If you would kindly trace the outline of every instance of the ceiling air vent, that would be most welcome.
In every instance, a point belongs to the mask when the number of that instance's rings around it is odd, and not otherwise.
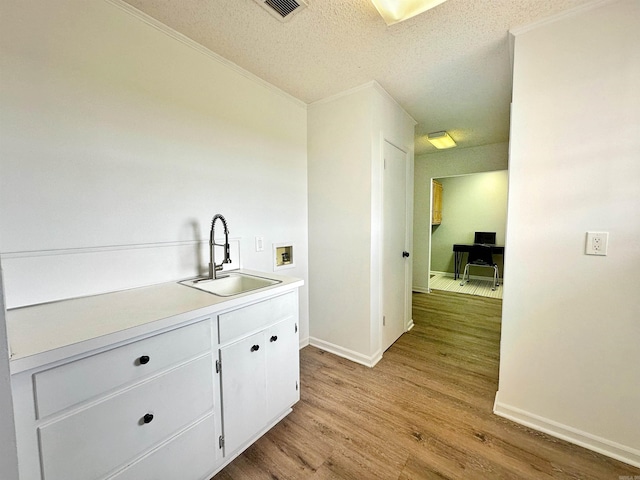
[[[288,21],[297,13],[307,7],[305,0],[255,0],[255,2],[261,5],[266,10],[281,21]]]

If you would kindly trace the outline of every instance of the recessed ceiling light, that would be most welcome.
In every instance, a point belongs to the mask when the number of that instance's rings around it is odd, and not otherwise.
[[[458,146],[457,145],[450,135],[445,131],[430,133],[427,136],[427,140],[438,149],[446,149]]]
[[[415,16],[439,5],[447,0],[371,0],[378,11],[389,26]]]

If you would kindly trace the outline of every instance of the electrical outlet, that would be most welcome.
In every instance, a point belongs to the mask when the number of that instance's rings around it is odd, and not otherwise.
[[[605,256],[607,255],[608,239],[608,232],[587,232],[585,254],[590,255],[596,255]]]
[[[262,236],[256,236],[255,238],[256,252],[260,252],[264,250],[264,237]]]

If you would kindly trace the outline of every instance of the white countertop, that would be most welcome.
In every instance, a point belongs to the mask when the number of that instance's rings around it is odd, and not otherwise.
[[[243,270],[239,272],[280,280],[280,284],[229,297],[221,297],[173,282],[103,294],[19,308],[7,311],[7,325],[11,358],[11,374],[104,347],[155,331],[159,331],[190,320],[200,318],[230,308],[288,291],[303,285],[303,281],[292,277]]]

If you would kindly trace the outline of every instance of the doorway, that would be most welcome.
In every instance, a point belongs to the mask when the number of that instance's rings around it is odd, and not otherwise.
[[[475,232],[495,232],[495,244],[504,248],[506,230],[507,196],[508,177],[507,170],[435,178],[442,186],[442,219],[438,225],[431,224],[429,235],[430,256],[429,265],[429,289],[450,291],[466,294],[501,298],[504,275],[503,253],[497,248],[493,253],[494,260],[498,265],[500,276],[500,285],[494,292],[492,278],[487,276],[489,269],[472,269],[471,280],[461,285],[461,278],[455,278],[455,256],[453,250],[454,245],[470,245],[474,243]],[[467,254],[461,252],[462,262],[460,269],[464,269]]]

